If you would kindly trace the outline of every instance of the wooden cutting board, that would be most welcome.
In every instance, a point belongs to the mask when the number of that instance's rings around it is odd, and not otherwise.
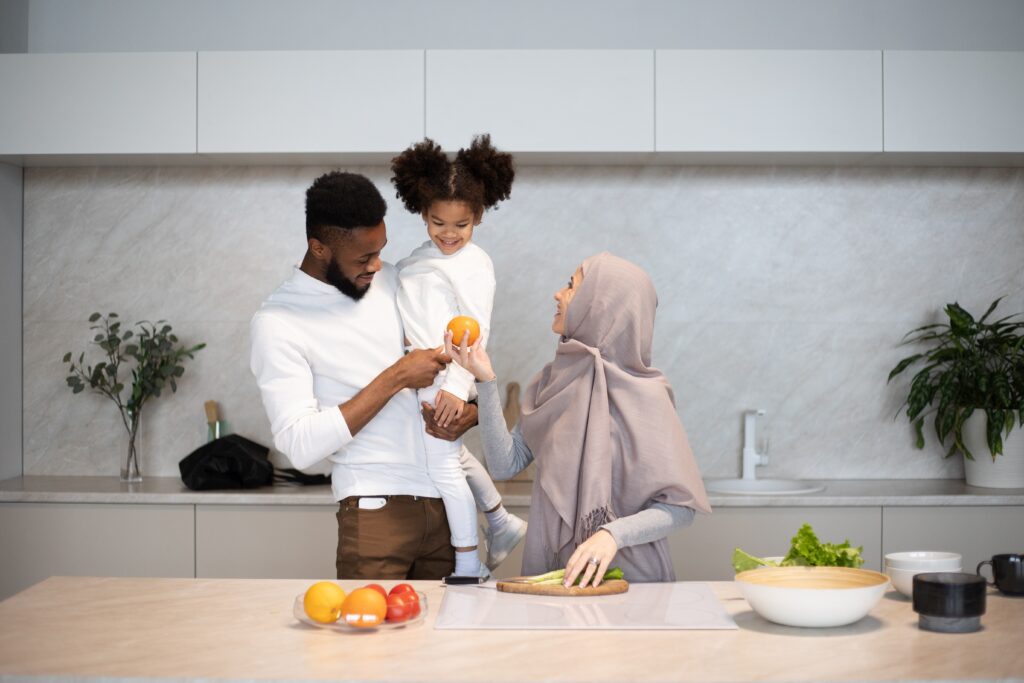
[[[620,594],[628,591],[629,585],[626,580],[614,579],[602,582],[598,587],[588,586],[584,588],[576,586],[566,588],[560,584],[551,584],[539,585],[527,583],[520,577],[497,581],[497,589],[502,592],[550,596],[583,597]]]

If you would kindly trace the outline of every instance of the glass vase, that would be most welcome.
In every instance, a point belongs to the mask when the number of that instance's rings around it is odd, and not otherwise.
[[[120,481],[124,483],[139,483],[143,480],[139,466],[139,458],[137,446],[137,440],[140,415],[136,412],[132,411],[128,411],[129,422],[128,445],[127,453],[124,461],[122,462],[120,470]]]

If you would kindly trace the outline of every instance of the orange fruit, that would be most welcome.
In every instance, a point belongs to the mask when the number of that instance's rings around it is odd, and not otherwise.
[[[303,604],[305,612],[310,619],[320,623],[335,623],[341,615],[342,606],[347,597],[344,590],[336,584],[328,581],[320,581],[309,587],[304,595]]]
[[[466,332],[469,332],[468,346],[472,346],[480,336],[480,328],[479,324],[474,318],[467,316],[456,316],[447,324],[447,330],[451,331],[453,335],[453,346],[459,346]]]
[[[363,628],[369,628],[379,626],[384,623],[387,611],[387,601],[383,595],[375,589],[363,587],[352,591],[345,599],[341,607],[341,617],[348,625]]]

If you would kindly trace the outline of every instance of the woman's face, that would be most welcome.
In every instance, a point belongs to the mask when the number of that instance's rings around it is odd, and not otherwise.
[[[472,237],[474,227],[479,221],[475,216],[471,208],[466,202],[454,200],[434,201],[427,211],[422,214],[428,230],[428,236],[444,255],[452,255],[469,243]]]
[[[552,330],[560,336],[564,336],[565,332],[565,318],[567,309],[578,288],[582,282],[583,276],[582,265],[575,271],[565,286],[556,292],[554,296],[556,303],[556,312],[552,324]]]

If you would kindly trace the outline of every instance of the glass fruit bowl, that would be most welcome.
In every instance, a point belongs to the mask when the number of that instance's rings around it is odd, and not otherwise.
[[[340,619],[333,623],[323,623],[315,621],[309,618],[305,611],[303,603],[305,593],[297,595],[293,603],[293,615],[298,621],[311,626],[331,630],[350,633],[357,632],[369,632],[381,630],[392,630],[402,628],[422,622],[427,614],[428,604],[426,595],[421,592],[417,591],[421,611],[414,617],[400,622],[384,622],[378,626],[364,627],[353,626]]]

